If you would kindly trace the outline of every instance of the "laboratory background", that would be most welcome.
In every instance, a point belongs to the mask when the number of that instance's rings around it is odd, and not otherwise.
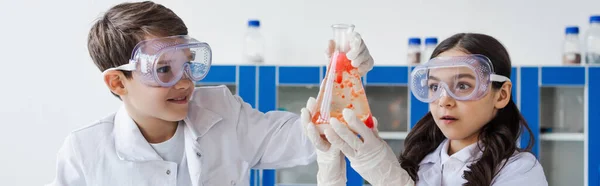
[[[542,164],[549,184],[555,186],[600,185],[600,96],[600,59],[585,60],[585,50],[600,56],[600,19],[600,0],[403,0],[155,0],[177,13],[186,24],[190,35],[211,45],[213,53],[213,66],[208,76],[196,86],[225,84],[235,93],[261,111],[286,110],[299,113],[309,96],[316,97],[328,61],[325,52],[332,34],[331,25],[338,23],[353,24],[364,40],[375,61],[375,68],[363,78],[366,92],[373,115],[378,118],[380,134],[398,155],[403,149],[403,141],[410,129],[427,111],[427,105],[419,102],[411,95],[407,85],[412,61],[421,63],[429,57],[431,49],[447,37],[460,32],[475,32],[490,35],[501,41],[508,50],[513,64],[513,96],[535,135],[534,153]],[[121,102],[110,94],[103,81],[101,73],[93,64],[87,50],[87,34],[93,22],[109,8],[125,1],[111,0],[29,0],[15,1],[3,0],[0,4],[0,49],[2,68],[0,75],[2,82],[0,113],[2,128],[0,132],[0,186],[41,185],[51,182],[55,175],[56,153],[69,133],[116,111]],[[316,185],[316,163],[311,165],[279,170],[252,170],[251,185]],[[351,170],[347,173],[349,185],[369,184]],[[249,55],[247,51],[258,51]]]

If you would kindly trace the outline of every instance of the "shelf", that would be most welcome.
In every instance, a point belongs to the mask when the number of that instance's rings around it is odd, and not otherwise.
[[[540,138],[541,140],[546,141],[581,141],[583,142],[585,137],[583,133],[543,133]]]
[[[380,130],[379,135],[382,139],[389,140],[404,140],[406,137],[408,133],[409,132],[381,132]]]

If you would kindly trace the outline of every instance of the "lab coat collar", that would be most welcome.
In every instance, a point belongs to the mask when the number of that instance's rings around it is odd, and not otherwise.
[[[147,141],[143,136],[140,130],[136,124],[127,112],[124,105],[118,110],[115,116],[114,121],[115,146],[117,155],[121,160],[134,161],[144,161],[163,160],[150,145]]]
[[[445,139],[437,148],[435,151],[429,154],[420,162],[419,166],[430,163],[435,164],[429,168],[431,169],[425,171],[422,175],[424,179],[420,179],[427,183],[427,185],[441,185],[441,177],[442,165],[447,159],[451,157],[456,158],[461,161],[465,163],[468,161],[473,161],[482,155],[482,153],[477,146],[477,143],[472,144],[462,149],[458,152],[450,156],[447,155],[447,151],[449,146],[449,140]],[[446,157],[444,159],[444,153]]]
[[[447,139],[445,149],[440,152],[442,153],[441,157],[452,158],[455,158],[459,160],[464,163],[466,163],[473,160],[473,158],[479,158],[474,156],[477,156],[475,155],[481,156],[482,152],[478,147],[478,143],[474,143],[462,149],[450,156],[448,154],[449,141]],[[445,163],[444,158],[442,158],[441,164]]]
[[[420,165],[431,163],[436,163],[440,162],[440,166],[445,160],[450,157],[447,152],[449,145],[449,140],[445,139],[436,149],[435,151],[427,155],[419,164]],[[477,145],[479,143],[474,143],[462,149],[458,152],[450,156],[456,158],[463,162],[472,161],[477,160],[473,158],[479,158],[482,154],[482,152],[485,147],[481,146],[481,151]],[[443,158],[444,154],[447,158]]]
[[[418,169],[422,169],[422,166],[426,164],[433,164],[433,166],[430,166],[428,170],[423,170],[425,171],[421,174],[423,175],[417,175],[419,176],[419,180],[426,183],[426,185],[441,185],[441,174],[440,174],[442,170],[441,168],[440,157],[440,153],[439,153],[443,147],[443,145],[442,145],[438,145],[438,146],[434,152],[428,154],[419,164],[420,168]],[[445,141],[441,143],[442,144],[444,144]]]
[[[450,145],[449,140],[444,140],[444,142],[439,145],[443,147],[442,148],[440,152],[440,163],[442,164],[446,163],[447,160],[451,158],[450,157],[447,152],[448,152],[449,145],[449,143]]]
[[[200,158],[203,153],[198,143],[198,138],[202,137],[210,129],[216,124],[224,118],[217,113],[203,107],[196,101],[192,101],[189,106],[188,116],[184,120],[186,128],[185,132],[186,154],[190,176],[193,186],[199,186],[202,172],[200,168],[201,162]]]
[[[134,161],[142,161],[163,160],[150,145],[141,133],[141,132],[137,125],[129,115],[126,110],[123,104],[114,117],[115,126],[114,130],[116,151],[119,158],[123,160]],[[214,112],[204,108],[196,104],[190,103],[188,116],[184,120],[186,126],[190,128],[190,136],[194,141],[201,137],[211,128],[217,123],[222,120],[222,117]]]
[[[442,147],[443,149],[443,144],[448,140],[446,139],[440,144],[442,145],[438,145],[438,146],[434,152],[430,153],[424,157],[422,161],[419,164],[420,166],[424,164],[432,163],[436,163],[440,161],[440,154]]]
[[[421,174],[423,175],[419,175],[419,180],[425,182],[427,186],[428,185],[441,185],[442,168],[441,157],[441,151],[444,149],[448,150],[446,146],[446,148],[443,147],[448,144],[448,139],[445,139],[436,149],[436,150],[431,153],[428,154],[419,164],[420,168],[422,165],[429,164],[433,164],[433,166],[430,166],[428,170],[426,170]]]
[[[215,112],[210,110],[203,107],[197,102],[192,102],[189,104],[188,115],[184,120],[186,124],[186,126],[190,127],[191,134],[194,140],[196,140],[204,135],[211,128],[217,123],[223,119],[223,117]]]

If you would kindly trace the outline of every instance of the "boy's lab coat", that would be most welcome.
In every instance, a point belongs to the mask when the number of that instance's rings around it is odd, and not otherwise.
[[[237,96],[233,96],[225,86],[196,88],[189,106],[189,113],[185,120],[185,154],[193,186],[249,185],[249,169],[254,168],[276,169],[308,164],[314,161],[316,157],[312,144],[302,133],[302,127],[299,117],[293,113],[276,111],[262,113],[254,109]],[[63,186],[88,186],[95,185],[99,186],[118,185],[144,186],[148,185],[175,186],[177,178],[177,163],[163,161],[145,139],[134,122],[123,107],[118,112],[81,129],[74,131],[68,136],[58,154],[56,180],[50,185]]]

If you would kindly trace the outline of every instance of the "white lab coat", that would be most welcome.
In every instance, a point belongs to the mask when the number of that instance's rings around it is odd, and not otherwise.
[[[239,97],[234,95],[224,86],[196,88],[189,106],[189,113],[185,120],[185,153],[193,186],[249,185],[249,169],[276,169],[309,164],[317,158],[312,143],[303,135],[299,116],[293,113],[276,111],[264,113],[257,111]],[[145,139],[137,126],[122,106],[118,112],[70,134],[59,151],[57,159],[57,174],[52,186],[119,186],[123,185],[140,186],[152,185],[161,186],[175,186],[177,178],[177,163],[163,161]]]
[[[461,185],[467,181],[462,178],[464,171],[470,170],[467,167],[480,158],[483,153],[477,148],[477,144],[473,144],[455,153],[449,157],[447,153],[449,141],[447,139],[441,143],[435,151],[429,154],[420,162],[418,174],[419,180],[416,185],[419,186],[448,186]],[[510,158],[505,166],[492,181],[492,186],[512,186],[516,185],[533,186],[547,186],[548,184],[541,165],[533,154],[525,152],[516,153]]]

